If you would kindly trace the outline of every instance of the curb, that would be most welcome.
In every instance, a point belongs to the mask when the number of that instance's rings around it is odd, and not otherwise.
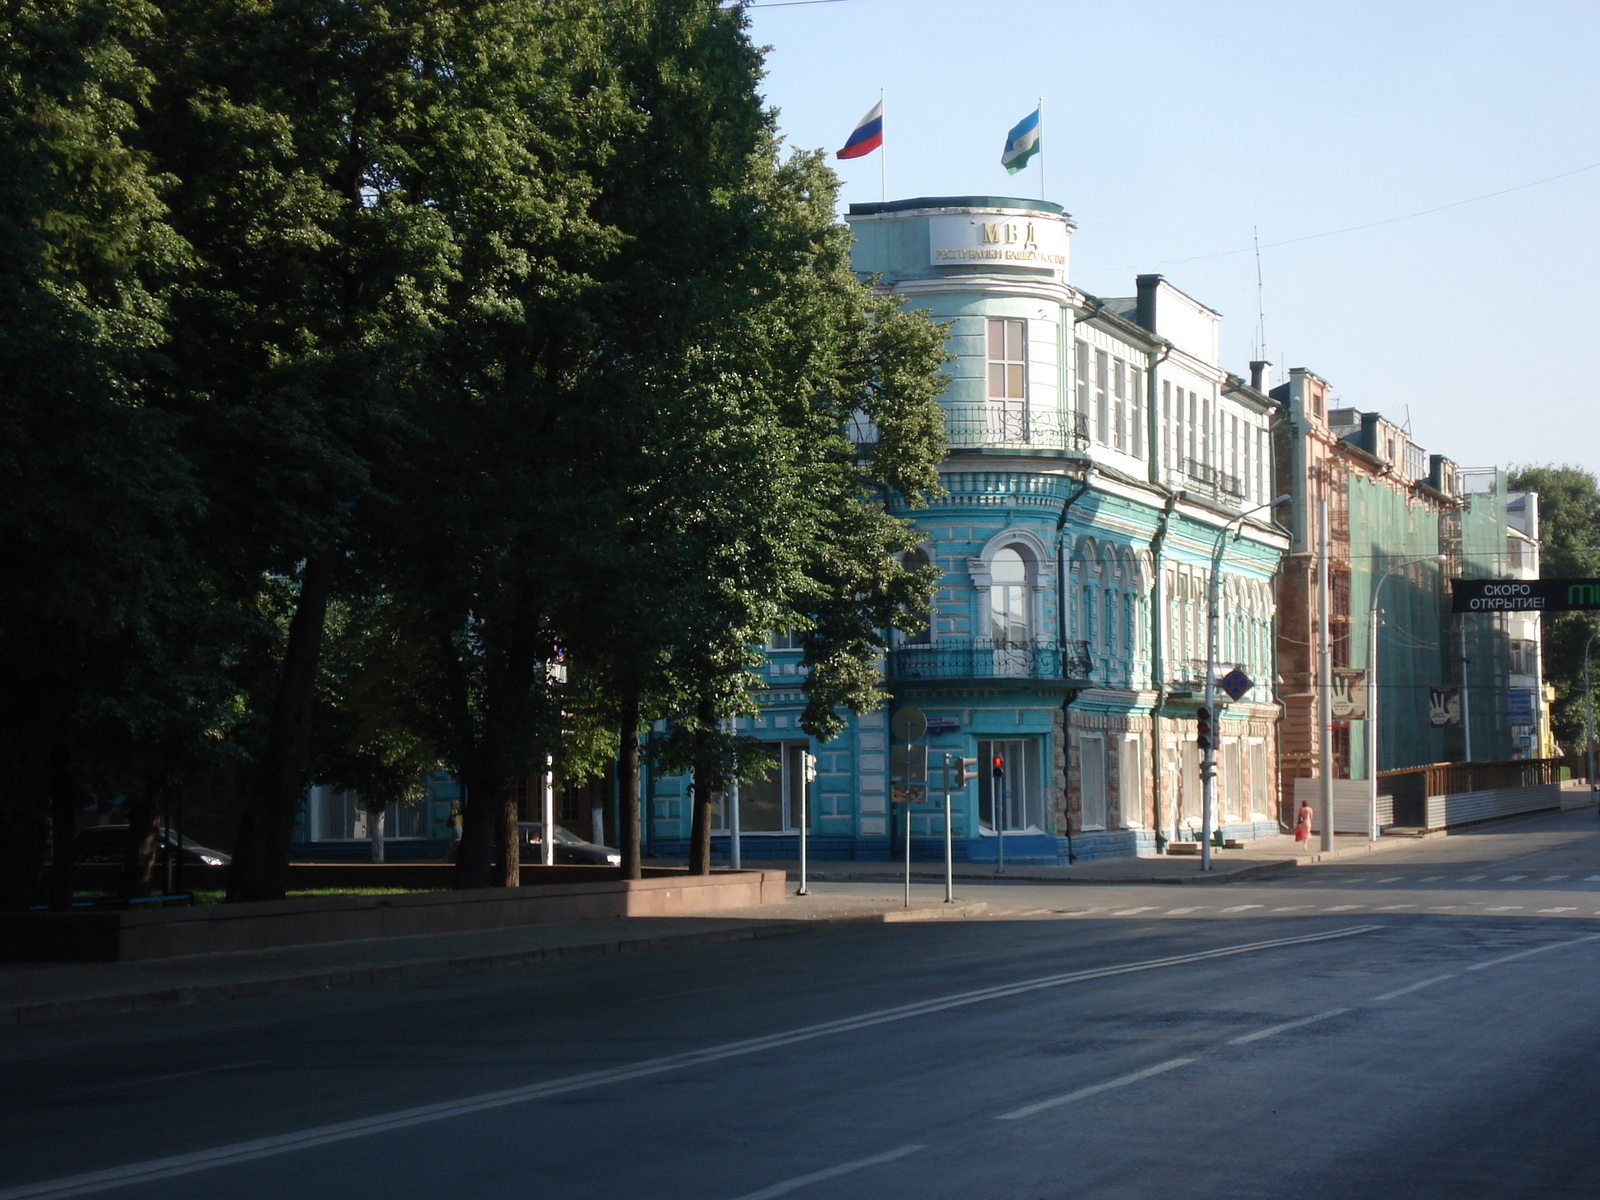
[[[905,909],[824,917],[755,921],[735,928],[648,937],[620,938],[461,957],[441,957],[347,969],[221,983],[166,987],[132,992],[0,1006],[0,1027],[31,1025],[54,1020],[127,1013],[233,999],[253,998],[370,983],[416,980],[478,970],[672,949],[681,947],[803,935],[839,927],[976,917],[988,912],[988,903],[981,902],[934,908]]]
[[[1216,870],[1209,873],[1179,876],[1127,875],[1094,878],[1088,877],[1078,878],[1022,872],[1009,872],[1001,876],[990,872],[953,872],[952,879],[970,882],[1040,882],[1074,885],[1158,884],[1163,885],[1217,884],[1283,870],[1297,865],[1297,859],[1281,859]],[[905,874],[833,874],[812,872],[809,876],[812,880],[826,882],[901,883],[905,878]],[[943,872],[922,874],[913,871],[912,882],[925,883],[943,881]]]

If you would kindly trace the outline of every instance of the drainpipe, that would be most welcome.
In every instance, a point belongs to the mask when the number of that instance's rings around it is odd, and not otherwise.
[[[1177,492],[1163,487],[1167,497],[1152,544],[1153,600],[1151,607],[1151,670],[1156,689],[1156,701],[1152,711],[1152,740],[1153,820],[1157,853],[1163,853],[1167,842],[1161,814],[1162,778],[1162,742],[1159,721],[1167,699],[1165,672],[1165,593],[1162,570],[1162,557],[1169,526],[1178,498]]]
[[[1069,511],[1090,489],[1094,468],[1091,463],[1086,468],[1076,491],[1063,502],[1057,524],[1057,574],[1058,590],[1057,613],[1058,651],[1063,657],[1064,668],[1067,642],[1066,605],[1066,574],[1065,529]],[[1070,761],[1070,748],[1067,744],[1069,723],[1068,710],[1079,694],[1076,690],[1071,690],[1063,701],[1063,735],[1064,789],[1066,781],[1066,763]],[[1069,817],[1066,822],[1069,865],[1075,861]]]
[[[1148,351],[1146,368],[1148,473],[1149,483],[1167,495],[1157,532],[1152,540],[1153,564],[1151,619],[1151,679],[1156,685],[1156,701],[1152,710],[1152,809],[1157,853],[1164,852],[1166,842],[1161,813],[1162,755],[1160,716],[1166,702],[1164,643],[1164,592],[1161,580],[1161,555],[1177,496],[1162,480],[1163,471],[1169,464],[1162,460],[1167,448],[1161,433],[1159,401],[1158,368],[1172,352],[1173,344],[1162,338],[1159,351]]]

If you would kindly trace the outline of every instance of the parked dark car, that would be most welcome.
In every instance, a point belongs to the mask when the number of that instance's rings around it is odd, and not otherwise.
[[[122,863],[126,861],[127,853],[128,825],[122,824],[90,827],[79,831],[76,838],[76,860],[82,863]],[[182,840],[181,860],[186,863],[209,866],[221,866],[232,862],[229,854],[202,846],[185,836]],[[158,832],[156,844],[156,861],[160,863],[168,849],[178,845],[177,837],[169,829]]]
[[[562,864],[619,865],[622,858],[617,850],[585,841],[557,824],[555,828],[555,863]],[[521,835],[520,860],[525,863],[537,863],[541,860],[542,824],[538,822],[521,822],[518,827]]]

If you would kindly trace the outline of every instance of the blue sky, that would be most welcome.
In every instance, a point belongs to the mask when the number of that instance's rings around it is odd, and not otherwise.
[[[1135,274],[1153,270],[1224,315],[1224,364],[1243,376],[1256,341],[1257,291],[1251,229],[1260,230],[1268,354],[1279,373],[1303,365],[1329,380],[1340,402],[1409,421],[1416,441],[1469,467],[1569,461],[1600,473],[1600,362],[1596,362],[1600,250],[1600,3],[1182,3],[955,0],[837,0],[749,7],[754,40],[770,47],[766,93],[792,146],[835,150],[885,87],[888,195],[1039,194],[1038,161],[1014,177],[998,165],[1006,131],[1043,97],[1047,193],[1075,218],[1073,282],[1098,296],[1131,295]],[[877,155],[838,164],[845,202],[880,198]],[[1273,244],[1427,210],[1574,171],[1580,173],[1428,215],[1287,245]]]

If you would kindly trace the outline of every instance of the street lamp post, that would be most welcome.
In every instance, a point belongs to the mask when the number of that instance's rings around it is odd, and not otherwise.
[[[1590,647],[1600,630],[1594,630],[1586,641],[1584,652],[1585,715],[1586,747],[1586,772],[1592,804],[1596,801],[1596,789],[1594,755],[1593,705],[1590,679],[1589,656]]]
[[[1221,571],[1229,532],[1237,525],[1242,529],[1242,522],[1254,513],[1289,502],[1293,498],[1286,493],[1244,512],[1225,523],[1218,535],[1214,547],[1207,593],[1207,649],[1203,706],[1211,721],[1211,731],[1203,750],[1200,772],[1202,784],[1202,819],[1201,872],[1210,871],[1214,816],[1215,745],[1220,734],[1215,717],[1215,665]]]
[[[1366,685],[1366,748],[1368,783],[1368,838],[1375,841],[1377,837],[1377,752],[1378,746],[1377,723],[1377,642],[1379,599],[1383,584],[1396,571],[1423,562],[1444,563],[1448,558],[1443,553],[1406,560],[1391,566],[1380,576],[1372,589],[1369,610]]]

